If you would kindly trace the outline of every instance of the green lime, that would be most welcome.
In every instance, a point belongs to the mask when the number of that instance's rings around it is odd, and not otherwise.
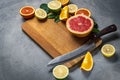
[[[54,1],[50,1],[48,4],[48,8],[53,11],[56,12],[60,11],[62,6],[61,2],[56,0],[52,0]]]

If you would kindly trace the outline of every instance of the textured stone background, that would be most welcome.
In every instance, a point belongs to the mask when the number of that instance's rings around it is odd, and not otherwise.
[[[47,63],[51,60],[51,56],[47,55],[45,51],[34,42],[21,30],[21,26],[24,21],[25,21],[19,14],[19,10],[22,6],[29,5],[33,6],[37,9],[41,3],[46,3],[51,0],[0,0],[0,80],[55,80],[51,73],[49,71],[48,73]],[[85,7],[90,9],[92,13],[92,15],[98,24],[100,29],[104,28],[104,27],[114,23],[118,26],[118,31],[112,34],[107,35],[103,37],[103,44],[109,43],[115,46],[116,50],[116,55],[113,57],[108,59],[102,56],[100,49],[102,47],[98,48],[94,53],[96,54],[93,56],[94,60],[94,67],[92,71],[90,72],[86,72],[82,71],[78,68],[77,68],[70,72],[70,74],[68,78],[68,80],[119,80],[120,78],[120,19],[120,0],[71,0],[71,3],[74,3],[78,5],[78,7]]]

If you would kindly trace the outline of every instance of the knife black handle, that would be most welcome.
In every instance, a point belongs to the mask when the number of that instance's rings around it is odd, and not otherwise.
[[[96,34],[93,35],[93,39],[96,40],[98,38],[99,38],[104,35],[115,31],[117,30],[117,26],[114,24],[111,25],[107,27],[106,27]]]

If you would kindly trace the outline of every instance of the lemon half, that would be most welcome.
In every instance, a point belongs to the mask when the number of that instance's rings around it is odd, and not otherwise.
[[[36,8],[35,15],[36,17],[41,20],[46,18],[47,16],[47,14],[45,10],[40,8],[38,8],[37,10]]]
[[[73,14],[74,13],[78,10],[78,6],[74,4],[70,4],[68,5],[69,9],[69,13]]]
[[[64,79],[68,76],[69,72],[69,69],[64,65],[57,65],[53,70],[53,76],[58,79]]]
[[[106,44],[102,46],[101,51],[104,56],[109,57],[113,56],[115,53],[115,47],[113,45],[109,44]]]

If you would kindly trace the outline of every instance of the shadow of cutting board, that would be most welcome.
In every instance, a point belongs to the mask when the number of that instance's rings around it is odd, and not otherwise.
[[[48,54],[54,58],[61,55],[65,54],[83,45],[88,39],[87,37],[85,38],[78,38],[74,36],[70,33],[68,31],[65,26],[65,23],[61,22],[55,23],[53,19],[48,19],[45,21],[41,21],[36,18],[34,18],[29,20],[28,20],[22,24],[22,28],[24,32],[25,32],[37,43],[46,51],[47,51],[47,55]],[[69,62],[69,65],[72,65],[75,61],[76,60]]]

